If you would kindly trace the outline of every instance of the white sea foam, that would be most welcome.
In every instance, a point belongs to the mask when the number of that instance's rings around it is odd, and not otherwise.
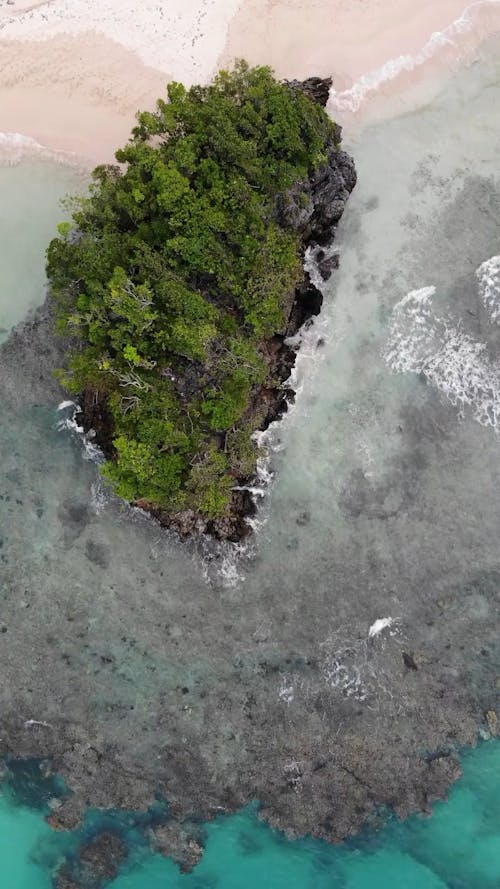
[[[488,311],[492,321],[500,323],[500,255],[495,255],[481,264],[476,271],[476,276],[478,280],[478,288],[480,296],[485,307]]]
[[[241,570],[241,561],[240,557],[245,551],[244,545],[236,545],[233,549],[229,549],[222,558],[220,566],[220,577],[225,588],[235,588],[238,584],[244,580],[244,575]]]
[[[101,476],[99,476],[95,482],[91,484],[91,494],[90,498],[91,502],[91,508],[95,515],[100,515],[103,511],[108,500],[109,496],[105,490],[103,485]]]
[[[420,289],[411,291],[396,304],[392,314],[389,338],[384,351],[384,358],[393,371],[401,373],[408,372],[421,372],[421,366],[432,350],[435,337],[435,332],[432,322],[432,299],[436,292],[434,286],[428,286]]]
[[[21,161],[24,157],[39,157],[49,159],[54,159],[60,162],[69,163],[74,163],[75,157],[73,153],[60,150],[49,149],[35,139],[23,134],[16,132],[6,132],[0,131],[0,161],[9,165],[14,165]]]
[[[383,630],[391,627],[394,623],[394,619],[391,617],[377,619],[370,627],[368,635],[372,638],[380,634]]]
[[[73,415],[73,416],[66,417],[58,421],[57,426],[59,431],[67,430],[75,433],[82,436],[84,432],[83,427],[78,424]]]
[[[61,413],[68,412],[66,416],[62,416],[57,422],[57,428],[60,432],[65,430],[76,434],[80,440],[83,448],[83,456],[85,460],[92,462],[99,463],[103,462],[104,458],[102,451],[94,442],[95,434],[92,429],[87,433],[84,432],[84,428],[77,422],[76,417],[80,410],[80,406],[74,401],[68,400],[60,403],[57,408],[57,413]]]
[[[278,689],[278,699],[285,704],[289,705],[293,702],[294,698],[294,686],[289,682],[287,677],[283,677],[281,681],[280,685]]]
[[[42,145],[34,139],[28,136],[15,132],[0,132],[0,147],[13,148],[27,148],[31,150],[43,149]]]
[[[101,463],[105,460],[101,450],[92,440],[88,435],[84,435],[82,440],[84,451],[83,458],[90,462]]]
[[[343,659],[344,652],[339,652],[338,655],[333,655],[323,661],[322,668],[322,672],[325,682],[332,688],[339,692],[345,697],[352,697],[361,702],[365,701],[368,695],[368,689],[362,676],[360,667],[356,662],[345,663]],[[351,652],[346,652],[350,656]]]
[[[24,156],[43,155],[45,152],[44,147],[34,139],[19,133],[13,132],[0,132],[0,162],[9,165],[16,165]]]
[[[500,364],[488,356],[486,344],[476,340],[463,329],[460,321],[456,322],[446,316],[433,314],[432,299],[435,294],[435,287],[426,287],[409,293],[394,307],[389,331],[389,335],[383,354],[385,361],[392,370],[399,373],[411,372],[421,374],[450,400],[452,404],[462,409],[469,407],[475,420],[482,425],[497,428],[500,423]]]
[[[201,556],[202,574],[205,581],[208,585],[214,585],[229,589],[237,587],[245,578],[243,568],[245,561],[251,554],[251,547],[246,543],[233,543],[226,541],[216,541],[202,535],[196,542],[196,548],[193,554],[197,562]]]
[[[395,645],[399,647],[400,642],[404,637],[400,618],[387,617],[378,619],[372,624],[366,637],[352,637],[350,628],[338,628],[320,647],[324,653],[319,659],[319,667],[323,680],[330,688],[344,697],[353,698],[369,708],[374,707],[376,698],[393,699],[394,695],[391,678],[386,669],[387,664],[386,659],[387,652],[393,650]],[[373,644],[372,639],[377,639],[377,644]]]
[[[57,405],[57,410],[60,411],[65,411],[68,407],[72,407],[77,408],[78,406],[76,402],[77,401],[61,401],[61,403]]]
[[[64,401],[63,401],[58,405],[57,410],[59,412],[71,407],[77,408],[78,407],[76,403],[74,401],[70,400],[66,400]]]
[[[443,48],[454,44],[458,36],[471,30],[478,12],[483,8],[499,5],[500,0],[478,0],[466,7],[461,15],[442,31],[437,31],[432,34],[420,51],[413,55],[409,54],[404,54],[388,60],[380,67],[362,76],[348,89],[341,91],[332,90],[330,95],[329,106],[334,111],[358,112],[371,93],[378,91],[383,84],[392,81],[405,72],[410,72],[423,65],[434,57]]]

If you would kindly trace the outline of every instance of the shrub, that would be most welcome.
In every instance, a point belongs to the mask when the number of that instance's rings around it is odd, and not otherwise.
[[[211,519],[227,511],[235,476],[251,473],[256,462],[248,416],[259,386],[267,382],[268,372],[261,341],[286,328],[286,314],[294,288],[301,275],[300,237],[294,230],[281,228],[273,218],[277,195],[294,185],[324,160],[326,148],[334,143],[335,130],[326,113],[297,90],[276,81],[268,67],[250,68],[241,61],[232,72],[222,71],[209,86],[186,89],[176,82],[168,85],[168,101],[158,100],[156,111],[139,113],[129,143],[115,154],[120,165],[96,167],[87,195],[69,200],[73,222],[61,224],[47,251],[47,269],[58,308],[58,329],[81,342],[68,356],[66,366],[58,376],[74,395],[90,389],[106,406],[113,425],[113,450],[102,470],[120,496],[131,501],[143,500],[172,512],[189,505]]]

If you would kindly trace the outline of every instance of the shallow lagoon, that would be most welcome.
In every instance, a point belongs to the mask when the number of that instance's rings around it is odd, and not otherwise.
[[[498,527],[492,503],[492,479],[497,471],[497,440],[494,430],[480,427],[472,410],[457,402],[449,367],[438,362],[423,399],[424,406],[439,402],[449,421],[446,441],[423,442],[426,465],[413,500],[439,518],[435,534],[424,540],[425,514],[398,527],[389,543],[376,510],[397,510],[398,487],[366,506],[366,491],[353,489],[358,467],[382,489],[387,471],[401,444],[388,434],[405,403],[423,390],[420,374],[392,375],[384,359],[394,309],[410,290],[435,286],[434,312],[477,339],[487,340],[491,361],[496,361],[497,335],[486,317],[471,322],[470,301],[477,265],[500,251],[498,203],[499,67],[494,51],[458,77],[435,102],[416,113],[388,122],[359,137],[354,148],[361,180],[341,232],[342,266],[335,283],[336,299],[328,301],[319,324],[308,335],[297,372],[299,403],[274,438],[273,466],[280,470],[272,501],[263,508],[272,520],[259,531],[255,561],[225,560],[217,580],[223,605],[234,606],[240,584],[238,572],[250,574],[246,594],[255,594],[270,559],[281,571],[285,585],[294,578],[329,588],[333,552],[365,541],[359,557],[394,559],[403,546],[407,572],[423,559],[433,577],[453,570],[462,577],[473,550],[478,565],[494,566]],[[340,850],[313,841],[288,842],[245,813],[208,824],[207,855],[191,876],[180,876],[174,864],[134,849],[138,862],[114,882],[115,889],[155,889],[160,886],[213,887],[346,887],[360,889],[396,884],[419,889],[497,887],[500,880],[499,794],[500,746],[491,741],[464,756],[464,780],[452,790],[449,804],[436,804],[433,819],[414,818]],[[81,459],[80,450],[56,431],[55,416],[46,410],[25,425],[22,454],[39,472],[31,485],[35,498],[24,518],[2,504],[8,591],[13,596],[15,573],[24,578],[45,563],[55,572],[55,555],[68,528],[58,525],[59,504],[73,491],[88,497],[95,482],[95,468]],[[43,296],[42,252],[59,214],[56,199],[76,182],[71,172],[48,163],[25,163],[2,170],[3,279],[0,289],[0,327],[8,328]],[[36,812],[17,806],[6,796],[2,800],[3,872],[13,889],[48,888],[60,841]],[[175,565],[177,584],[203,584],[196,556],[154,536],[154,558]],[[98,566],[89,566],[79,540],[65,540],[70,551],[62,563],[67,576],[84,580],[86,565],[94,583],[100,583]],[[119,546],[123,534],[113,511],[94,501],[104,539]],[[21,432],[3,414],[1,436],[7,469]],[[467,599],[470,621],[494,605],[476,593]],[[460,536],[461,516],[470,516],[471,549]],[[132,665],[144,696],[148,694],[147,676],[136,662]],[[306,531],[294,519],[306,510],[312,514]],[[398,608],[398,590],[388,590],[387,608]],[[353,512],[359,511],[355,544],[350,544]],[[37,521],[35,500],[44,503],[45,522]],[[369,606],[370,587],[359,589]],[[409,342],[398,339],[399,356]],[[383,614],[367,614],[367,624]],[[29,540],[32,554],[22,558]],[[467,455],[461,466],[458,453]]]

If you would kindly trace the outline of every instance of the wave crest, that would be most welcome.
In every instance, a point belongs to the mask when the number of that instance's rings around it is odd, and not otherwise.
[[[500,255],[495,255],[481,264],[476,271],[476,276],[478,280],[478,288],[481,299],[493,322],[500,323]]]
[[[0,131],[0,162],[6,163],[10,165],[14,165],[18,163],[26,157],[34,157],[57,160],[60,163],[64,163],[74,165],[77,160],[77,156],[71,152],[63,150],[49,148],[45,146],[32,137],[16,132],[6,132]]]
[[[442,31],[433,32],[420,51],[414,55],[406,54],[390,59],[378,68],[360,77],[358,81],[350,88],[342,91],[332,90],[330,94],[329,105],[333,111],[356,112],[362,107],[370,93],[376,92],[383,84],[392,81],[405,72],[411,72],[432,59],[440,49],[454,45],[457,37],[471,30],[473,26],[476,14],[483,8],[499,6],[500,0],[477,0],[465,9],[459,18],[455,20]]]
[[[421,375],[438,389],[453,405],[462,409],[469,406],[475,420],[482,425],[497,428],[500,424],[500,363],[491,360],[487,353],[486,344],[476,340],[463,329],[460,321],[454,323],[448,316],[440,316],[433,313],[432,302],[436,287],[430,286],[409,292],[394,308],[389,329],[389,335],[382,355],[388,366],[396,373],[414,372]],[[483,271],[489,263],[484,263],[476,272],[486,299],[490,299],[491,270]],[[493,266],[500,276],[500,257],[494,257],[498,262]],[[495,309],[500,317],[500,311],[495,301]]]

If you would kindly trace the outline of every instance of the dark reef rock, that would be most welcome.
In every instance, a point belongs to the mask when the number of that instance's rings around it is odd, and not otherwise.
[[[225,539],[236,543],[248,536],[251,529],[245,519],[255,514],[256,507],[250,492],[245,489],[233,491],[231,514],[213,520],[206,520],[196,511],[188,509],[175,514],[165,513],[144,501],[138,501],[137,506],[148,512],[158,521],[161,526],[175,530],[181,537],[186,538],[196,534],[210,534],[218,539]],[[280,417],[286,409],[287,405],[286,399],[280,390],[266,390],[272,393],[271,401],[277,413],[269,422]],[[280,401],[276,402],[276,394],[280,394]],[[263,399],[267,393],[263,392]]]
[[[309,274],[306,271],[304,279],[296,289],[295,298],[289,318],[289,329],[294,330],[298,330],[311,316],[316,316],[320,313],[323,301],[323,296],[321,292],[311,281]]]
[[[151,845],[154,850],[159,852],[163,855],[170,857],[178,864],[182,873],[189,873],[196,866],[203,856],[205,838],[202,828],[198,825],[187,822],[182,823],[172,820],[165,824],[155,827],[152,831],[152,840]]]
[[[169,830],[155,830],[151,845],[173,855],[183,868],[192,867],[204,842],[185,823],[238,809],[259,798],[263,819],[292,835],[311,834],[334,842],[353,835],[364,824],[378,823],[381,805],[403,816],[417,810],[428,812],[433,800],[444,795],[461,772],[455,751],[476,741],[478,724],[484,723],[484,738],[498,731],[498,606],[500,571],[481,548],[488,530],[496,545],[498,514],[496,497],[469,550],[461,537],[465,557],[489,566],[481,571],[456,564],[456,547],[439,545],[437,568],[419,548],[400,559],[378,561],[358,525],[360,517],[389,526],[388,534],[407,545],[408,519],[406,510],[392,509],[381,484],[356,474],[350,477],[352,491],[340,490],[338,497],[348,534],[330,541],[332,573],[325,578],[310,558],[298,562],[291,577],[283,563],[264,576],[254,561],[251,579],[236,594],[176,574],[173,552],[152,560],[150,527],[141,542],[140,530],[127,525],[113,537],[115,550],[97,596],[89,588],[87,540],[98,540],[99,523],[85,508],[69,477],[71,496],[60,492],[60,522],[79,529],[65,564],[58,549],[39,558],[34,547],[3,577],[6,594],[1,618],[10,629],[2,646],[3,710],[1,751],[4,756],[49,758],[72,792],[49,817],[54,829],[72,829],[80,822],[86,806],[146,811],[158,793],[169,801]],[[50,306],[43,307],[0,350],[1,407],[9,412],[36,410],[62,397],[49,369],[62,359],[51,352]],[[437,401],[402,416],[407,438],[401,472],[396,463],[385,482],[386,492],[403,496],[408,510],[416,510],[408,456],[438,429],[456,428],[444,405]],[[95,889],[104,872],[87,851],[82,864],[64,863],[56,889]],[[403,632],[367,639],[370,621],[387,613],[387,586],[396,591]],[[19,566],[24,573],[23,599],[30,605],[29,620],[19,619]],[[464,442],[448,437],[453,460],[462,465]],[[115,839],[101,849],[118,865],[120,847]],[[361,683],[358,693],[347,695],[343,686],[352,676]],[[299,504],[294,522],[315,522]],[[435,536],[443,531],[431,510],[428,520]],[[31,473],[32,465],[21,449],[20,467]],[[279,337],[267,347],[279,355],[284,343]],[[118,669],[103,661],[112,652]],[[463,526],[461,511],[451,533]],[[62,655],[53,639],[64,640],[64,647]],[[29,718],[42,721],[26,728]]]
[[[337,127],[335,138],[336,144],[329,149],[327,162],[318,168],[309,179],[298,184],[285,194],[279,195],[276,200],[276,213],[278,221],[286,227],[291,227],[300,232],[305,247],[315,243],[325,247],[334,240],[335,227],[339,222],[350,194],[356,183],[356,172],[353,160],[347,153],[337,147],[341,139],[341,128]]]
[[[55,889],[100,889],[117,876],[120,866],[126,858],[126,847],[123,841],[117,834],[108,831],[99,834],[78,851],[78,855],[64,862],[56,873],[54,885]]]
[[[323,249],[319,249],[315,255],[315,259],[318,271],[323,281],[327,281],[335,269],[336,270],[339,266],[339,257],[338,253],[334,253],[328,256]]]
[[[94,390],[89,388],[83,394],[83,399],[81,399],[81,410],[76,417],[76,421],[83,426],[86,432],[92,431],[92,437],[106,456],[111,455],[113,448],[113,422],[107,406],[107,402],[98,397],[98,394]]]

